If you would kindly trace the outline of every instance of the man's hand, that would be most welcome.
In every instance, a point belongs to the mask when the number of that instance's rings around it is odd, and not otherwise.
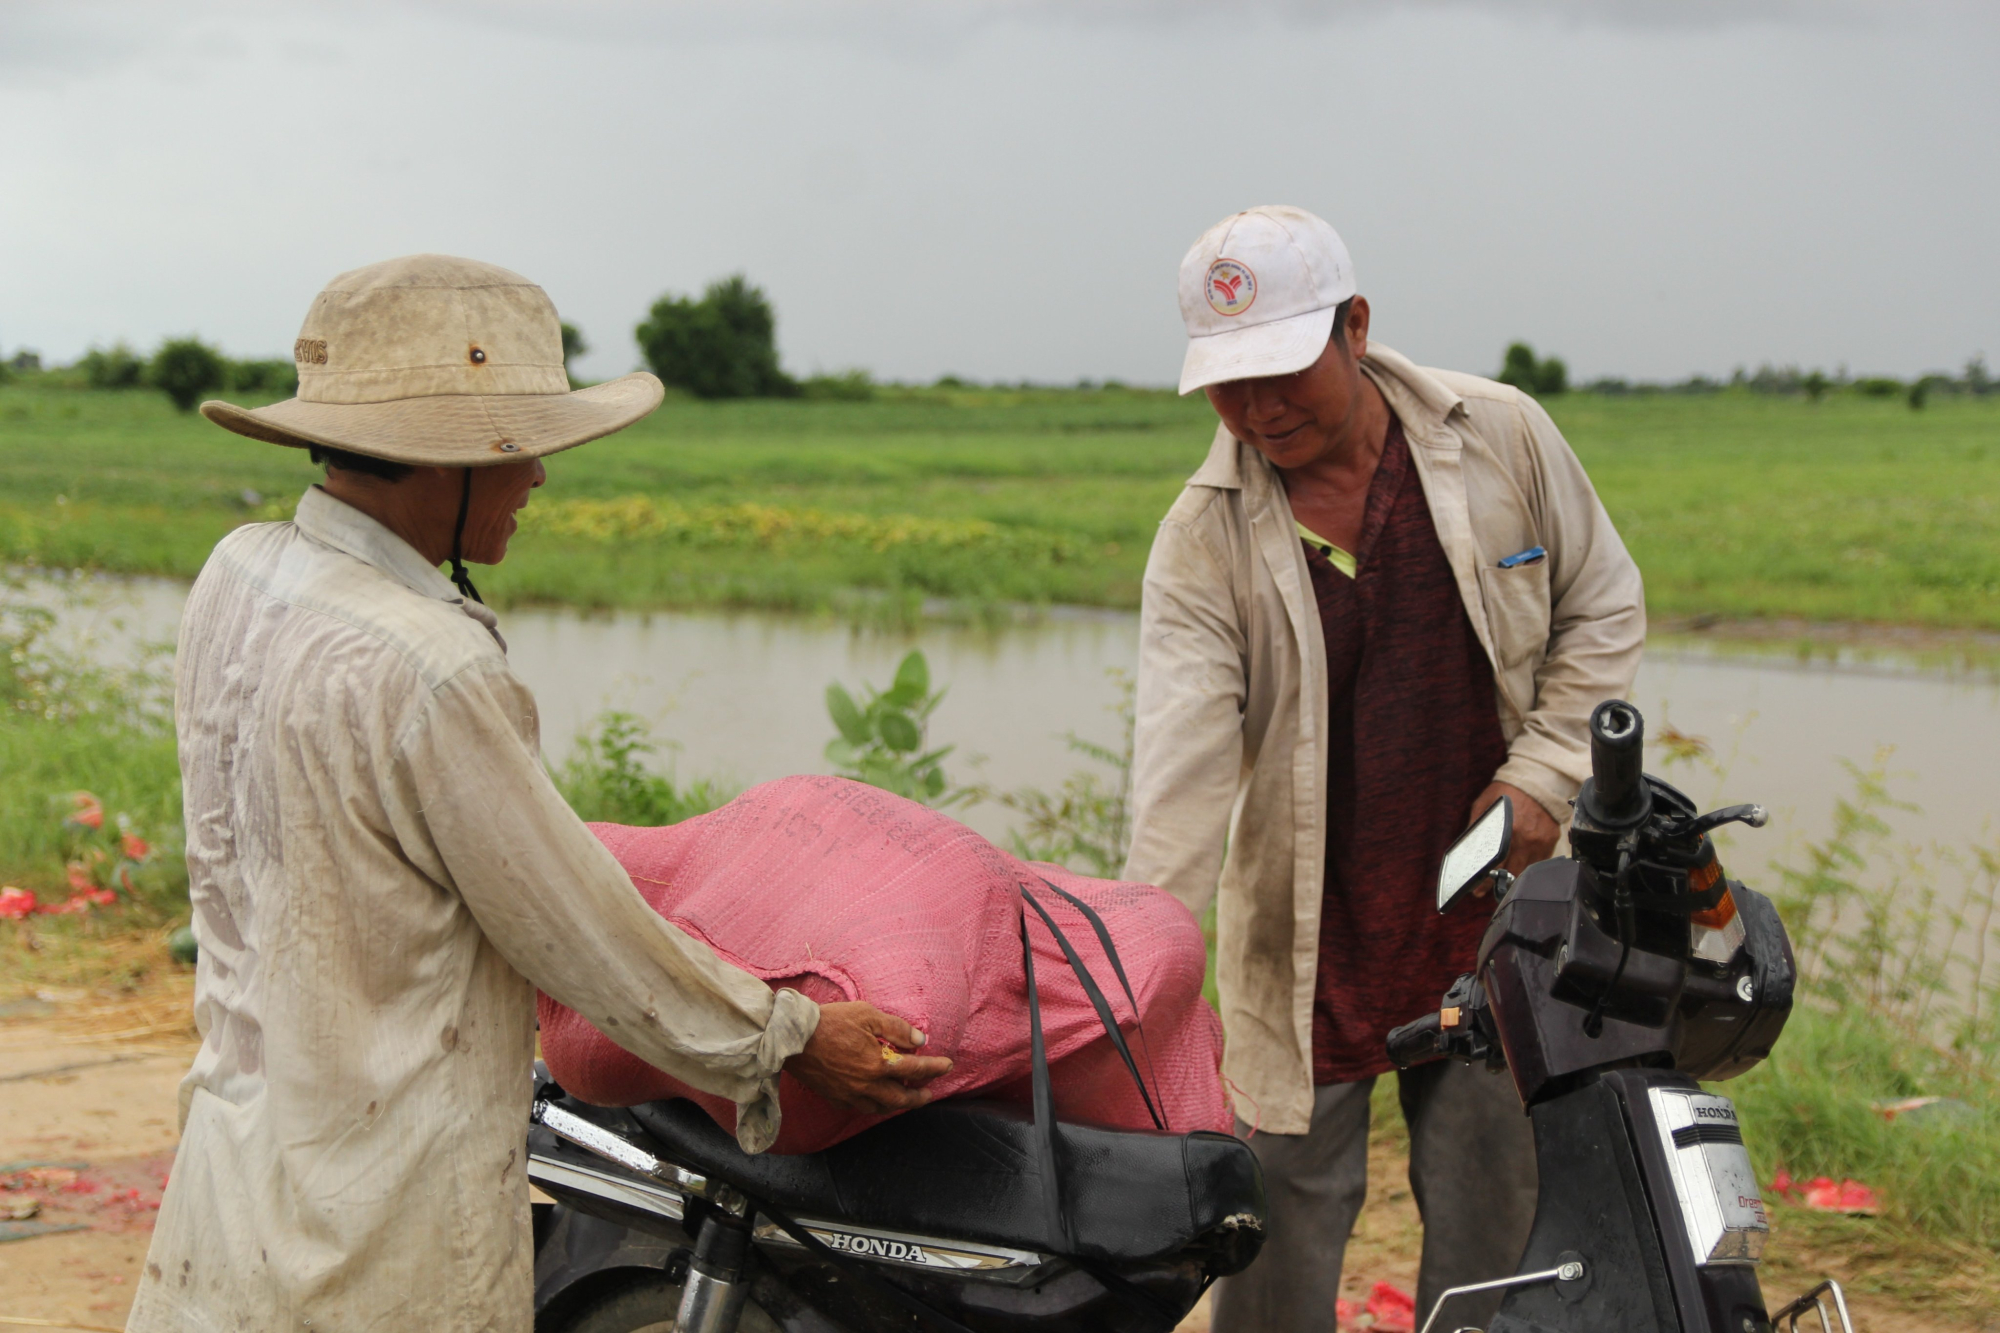
[[[924,1044],[926,1036],[901,1019],[881,1011],[866,1002],[839,1002],[821,1005],[818,1028],[803,1050],[785,1062],[785,1069],[806,1086],[834,1104],[874,1115],[911,1109],[927,1103],[932,1095],[923,1086],[951,1069],[951,1059],[908,1054]]]
[[[1510,851],[1503,867],[1517,876],[1529,865],[1547,858],[1553,853],[1561,828],[1537,800],[1512,785],[1495,781],[1482,791],[1473,804],[1468,827],[1503,795],[1511,798],[1513,806],[1513,833]],[[1485,896],[1491,891],[1489,880],[1474,891],[1479,896]]]

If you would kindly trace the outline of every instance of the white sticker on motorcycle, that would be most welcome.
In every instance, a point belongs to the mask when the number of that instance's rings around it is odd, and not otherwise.
[[[819,1221],[800,1220],[801,1227],[832,1250],[867,1259],[923,1268],[975,1271],[1033,1267],[1041,1262],[1041,1255],[961,1241],[947,1241],[861,1229],[838,1228]],[[757,1226],[753,1236],[762,1243],[799,1247],[799,1243],[775,1223],[764,1221]]]
[[[1733,1104],[1725,1097],[1686,1089],[1655,1087],[1648,1092],[1696,1264],[1754,1264],[1760,1261],[1769,1232],[1769,1223]]]

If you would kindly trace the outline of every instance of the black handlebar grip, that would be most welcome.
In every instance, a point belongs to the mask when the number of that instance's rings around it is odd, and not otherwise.
[[[1431,1012],[1420,1018],[1392,1030],[1387,1036],[1387,1053],[1396,1067],[1405,1069],[1440,1058],[1445,1054],[1442,1042],[1443,1036],[1439,1012]]]
[[[1609,700],[1599,705],[1591,715],[1589,725],[1593,779],[1593,814],[1606,823],[1621,823],[1639,816],[1647,802],[1642,780],[1644,721],[1636,706],[1622,700]]]

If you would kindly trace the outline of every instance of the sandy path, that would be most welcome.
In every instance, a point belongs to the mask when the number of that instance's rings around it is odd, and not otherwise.
[[[143,1047],[84,1041],[48,1022],[17,1022],[0,1027],[0,1179],[27,1186],[0,1190],[0,1206],[32,1197],[42,1204],[37,1223],[87,1228],[0,1243],[0,1315],[121,1328],[151,1234],[153,1213],[176,1140],[176,1087],[194,1052],[191,1041],[157,1041]],[[47,1163],[20,1171],[5,1170],[26,1163]]]

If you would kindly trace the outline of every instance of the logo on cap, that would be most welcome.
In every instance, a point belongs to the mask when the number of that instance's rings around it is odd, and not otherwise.
[[[1217,313],[1226,316],[1239,315],[1248,309],[1255,300],[1257,289],[1255,276],[1246,266],[1232,259],[1220,258],[1211,265],[1205,279],[1207,301]]]

